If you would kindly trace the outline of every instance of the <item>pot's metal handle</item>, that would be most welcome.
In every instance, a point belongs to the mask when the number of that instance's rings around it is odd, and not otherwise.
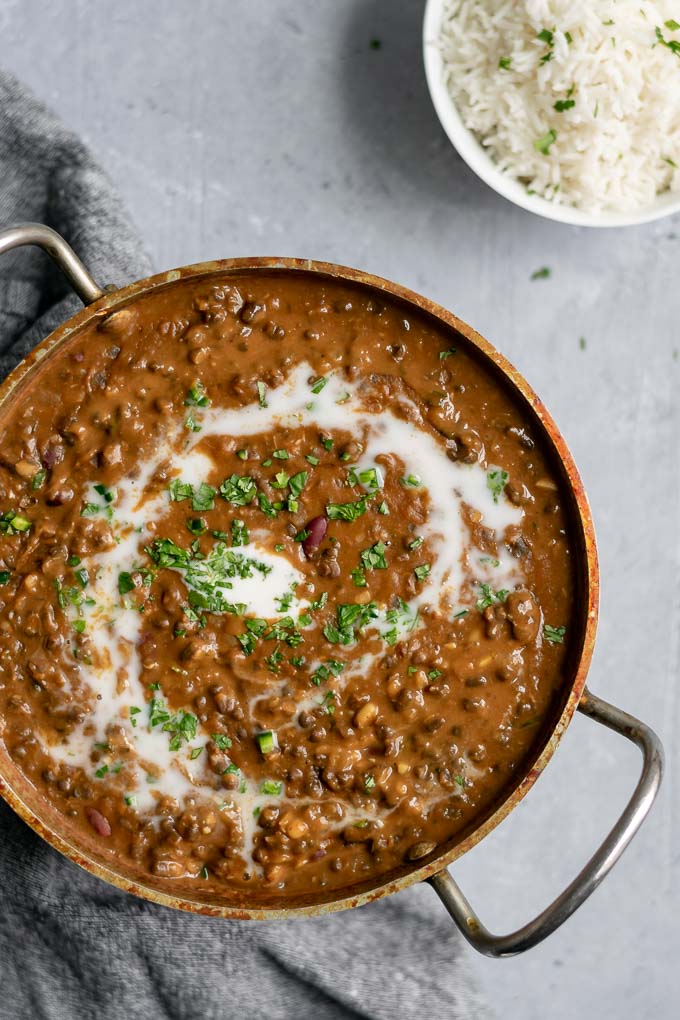
[[[645,724],[586,690],[578,706],[580,711],[630,740],[640,748],[643,756],[642,773],[633,794],[619,819],[600,847],[573,881],[540,915],[520,929],[505,936],[493,935],[483,925],[458,885],[446,869],[433,876],[430,880],[452,918],[469,943],[483,955],[499,958],[513,956],[532,948],[558,928],[595,890],[615,864],[638,830],[647,815],[658,792],[663,772],[663,750],[657,735]]]
[[[0,255],[9,250],[26,245],[35,245],[42,248],[52,259],[62,271],[84,304],[90,304],[102,296],[104,292],[96,283],[83,264],[61,235],[49,227],[35,223],[24,223],[0,231]]]

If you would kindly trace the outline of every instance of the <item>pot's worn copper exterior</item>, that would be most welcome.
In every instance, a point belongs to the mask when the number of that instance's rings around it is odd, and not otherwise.
[[[234,902],[175,896],[129,876],[95,852],[85,852],[70,843],[57,816],[16,769],[5,754],[0,755],[0,794],[39,835],[81,867],[126,891],[164,905],[211,916],[240,919],[280,919],[336,911],[370,902],[423,880],[431,879],[457,922],[473,942],[481,926],[470,918],[471,908],[450,903],[440,887],[445,868],[480,841],[514,809],[545,768],[582,698],[594,643],[598,610],[599,578],[594,529],[584,489],[567,446],[548,411],[520,374],[480,335],[448,311],[414,292],[375,276],[332,264],[295,259],[245,258],[207,262],[156,275],[111,292],[101,292],[92,279],[77,279],[72,266],[64,266],[63,251],[50,251],[86,300],[95,300],[40,343],[0,386],[0,416],[12,402],[20,400],[38,365],[43,365],[77,333],[152,290],[171,287],[182,280],[243,272],[303,273],[351,282],[385,294],[439,321],[463,336],[532,417],[561,467],[564,482],[571,495],[573,531],[578,553],[577,603],[581,608],[581,618],[574,627],[580,634],[578,650],[572,661],[568,693],[556,707],[553,723],[534,761],[492,813],[462,839],[435,852],[422,863],[405,868],[390,881],[351,889],[344,895],[318,893],[308,899],[269,908]],[[659,773],[651,778],[653,798],[660,773],[660,747],[654,745]],[[7,243],[4,248],[23,243],[45,243],[44,237]],[[490,955],[507,955],[514,950],[506,946],[504,952]],[[634,834],[626,828],[625,842]],[[600,719],[608,725],[618,728],[611,720]],[[0,233],[0,253],[4,250]]]

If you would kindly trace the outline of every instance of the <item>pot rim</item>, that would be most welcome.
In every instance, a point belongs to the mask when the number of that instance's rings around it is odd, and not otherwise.
[[[182,895],[176,896],[121,874],[72,843],[41,818],[25,798],[0,773],[0,795],[35,832],[66,857],[95,876],[127,892],[162,905],[199,914],[238,920],[271,920],[320,915],[366,904],[436,875],[478,843],[496,827],[526,795],[551,758],[580,701],[591,661],[597,625],[599,593],[599,574],[594,525],[584,488],[568,447],[550,414],[521,374],[486,339],[448,310],[410,289],[370,273],[332,263],[303,259],[260,256],[206,261],[146,277],[117,289],[106,290],[103,296],[68,319],[41,342],[24,358],[0,385],[0,412],[48,355],[84,327],[153,290],[203,276],[242,272],[299,272],[346,281],[377,290],[418,309],[461,334],[532,413],[563,472],[572,497],[572,516],[579,546],[581,574],[578,595],[587,592],[586,604],[581,609],[581,647],[575,654],[574,675],[561,714],[546,738],[540,753],[515,786],[480,825],[452,847],[427,862],[377,886],[356,892],[341,890],[339,898],[290,906],[246,907],[212,903]]]

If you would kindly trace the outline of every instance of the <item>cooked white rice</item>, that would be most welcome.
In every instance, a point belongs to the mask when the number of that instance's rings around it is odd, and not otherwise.
[[[445,0],[441,39],[446,84],[466,126],[473,131],[501,169],[525,184],[528,189],[550,199],[591,211],[612,210],[627,211],[649,206],[661,192],[680,189],[680,0],[497,0]],[[657,30],[668,45],[658,41]]]

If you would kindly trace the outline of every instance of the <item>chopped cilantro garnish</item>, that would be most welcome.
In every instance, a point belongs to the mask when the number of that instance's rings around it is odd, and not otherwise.
[[[216,490],[211,486],[206,483],[202,483],[196,488],[180,479],[173,479],[168,486],[170,497],[172,501],[182,501],[186,499],[192,499],[192,510],[199,512],[214,509],[214,499],[216,495]]]
[[[244,506],[252,502],[255,497],[257,490],[255,482],[253,478],[249,476],[242,476],[235,473],[222,482],[219,488],[220,495],[227,501],[235,505]]]
[[[680,42],[673,40],[666,40],[663,35],[659,27],[655,27],[655,34],[658,42],[673,52],[676,56],[680,57]],[[669,27],[667,21],[665,26]]]
[[[279,672],[279,666],[283,659],[283,654],[280,650],[278,642],[273,651],[264,660],[269,669],[275,674]]]
[[[310,454],[306,454],[305,459],[313,466],[317,466],[319,463],[319,458]]]
[[[332,643],[337,643],[345,645],[352,644],[356,638],[356,631],[360,631],[368,622],[378,616],[377,607],[374,601],[364,605],[357,603],[341,604],[336,607],[336,623],[326,623],[323,632],[327,640]]]
[[[227,736],[223,734],[211,734],[211,738],[219,750],[226,750],[232,747],[232,740]]]
[[[312,383],[311,390],[313,394],[319,394],[324,388],[328,384],[328,379],[325,377],[320,377]]]
[[[188,743],[195,738],[198,726],[197,716],[182,710],[172,716],[161,697],[153,697],[149,705],[149,730],[159,725],[163,732],[167,732],[171,735],[169,745],[171,751],[179,751],[183,743]]]
[[[367,497],[365,496],[355,502],[341,503],[331,503],[326,505],[326,514],[330,520],[342,520],[351,522],[355,520],[366,512],[367,502]]]
[[[283,783],[280,781],[268,780],[264,780],[261,785],[260,790],[262,794],[270,796],[281,796],[283,789]]]
[[[118,578],[118,591],[122,596],[135,589],[135,585],[130,572],[124,571],[119,573]]]
[[[9,581],[11,577],[11,572],[8,570],[0,570],[0,586],[6,585]]]
[[[429,576],[431,569],[431,565],[428,563],[424,563],[414,568],[414,573],[416,577],[419,581],[423,581]]]
[[[328,690],[321,701],[321,705],[325,714],[334,715],[336,706],[335,702],[336,700],[336,692],[332,690]]]
[[[273,518],[277,516],[277,510],[265,494],[261,492],[258,492],[257,497],[259,507],[266,516]]]
[[[454,347],[451,347],[439,353],[439,359],[443,361],[456,354],[458,350]]]
[[[300,495],[308,479],[308,471],[301,471],[292,476],[289,481],[289,489],[292,497],[296,498]]]
[[[319,686],[327,681],[331,676],[336,677],[341,673],[344,668],[344,663],[331,659],[324,664],[319,665],[314,671],[310,677],[312,685]]]
[[[85,630],[86,626],[85,620],[81,619],[76,619],[78,620],[73,621],[72,625],[74,630],[78,633],[82,634]]]
[[[546,43],[548,50],[541,58],[540,63],[544,64],[550,61],[553,55],[554,33],[548,29],[544,29],[538,33],[536,38]]]
[[[381,540],[369,548],[363,550],[360,554],[361,563],[366,570],[383,569],[387,569],[387,563],[385,556],[386,546]]]
[[[183,482],[179,478],[175,478],[170,483],[168,487],[170,497],[172,501],[181,501],[185,499],[193,497],[193,487],[191,484]]]
[[[500,57],[498,65],[499,69],[510,70],[511,68],[512,61],[510,57],[504,56],[506,57]]]
[[[0,532],[9,535],[24,533],[30,529],[32,523],[27,518],[12,510],[8,510],[0,516]]]
[[[424,540],[422,536],[418,536],[413,540],[409,543],[408,548],[411,550],[416,550],[422,546]]]
[[[487,487],[492,494],[493,502],[497,504],[508,480],[509,476],[507,472],[503,470],[494,468],[487,472]]]
[[[367,582],[364,570],[360,567],[356,567],[351,572],[351,576],[354,586],[360,588],[367,587]]]
[[[285,613],[290,609],[294,596],[294,591],[288,591],[281,596],[275,599],[279,613]]]
[[[39,469],[36,473],[32,478],[31,483],[31,487],[33,490],[37,490],[41,488],[45,481],[47,473],[45,469]]]
[[[248,579],[256,571],[266,576],[273,569],[266,564],[228,548],[223,542],[217,542],[208,555],[204,557],[198,550],[198,543],[194,541],[190,550],[183,549],[168,539],[156,539],[146,551],[158,566],[182,571],[189,590],[189,607],[194,610],[201,609],[211,612],[225,612],[240,615],[246,608],[243,604],[229,602],[224,595],[224,590],[232,588],[234,578]]]
[[[231,538],[232,546],[240,546],[247,545],[249,541],[249,532],[245,524],[242,520],[236,519],[231,522]]]
[[[75,571],[75,575],[81,586],[83,588],[87,587],[89,580],[89,574],[87,568],[82,568]]]
[[[411,487],[415,488],[420,487],[421,483],[420,479],[417,475],[409,474],[409,475],[401,479],[401,484],[406,487]]]
[[[111,503],[114,499],[114,495],[112,491],[102,484],[98,483],[93,485],[94,490],[100,495],[103,496],[106,503]]]
[[[348,484],[352,486],[361,485],[369,494],[374,494],[383,487],[383,479],[380,470],[372,466],[371,468],[363,469],[350,468],[348,475]]]
[[[270,483],[273,488],[281,489],[285,489],[288,484],[289,478],[288,474],[285,471],[281,471],[276,473],[274,481]]]
[[[552,644],[562,644],[566,633],[566,626],[554,627],[547,624],[544,625],[543,634],[547,641]]]
[[[201,483],[197,490],[193,491],[192,506],[193,510],[198,512],[210,510],[214,509],[214,499],[217,491],[211,486],[205,483]]]
[[[492,605],[504,602],[510,591],[503,589],[494,592],[489,584],[485,583],[480,586],[480,596],[477,600],[476,607],[478,610],[482,611]]]
[[[207,531],[207,524],[204,518],[188,518],[186,522],[186,526],[190,533],[195,536],[199,536],[205,534]]]
[[[554,129],[550,129],[547,133],[534,141],[533,144],[534,148],[539,152],[545,155],[549,155],[550,147],[553,145],[557,138],[557,133]]]
[[[210,400],[205,394],[205,388],[202,382],[199,380],[190,388],[184,402],[185,406],[206,407],[210,405]]]
[[[266,398],[266,387],[263,381],[258,381],[257,383],[258,401],[261,408],[267,407]]]
[[[196,433],[201,431],[201,427],[194,418],[193,413],[190,413],[187,417],[185,421],[185,428],[192,432]]]
[[[200,755],[202,753],[203,747],[197,747],[192,749],[189,756],[190,760],[196,760]]]
[[[364,777],[364,792],[369,793],[375,788],[376,782],[374,776],[370,774],[366,774]]]
[[[390,625],[389,629],[382,634],[383,638],[388,645],[394,645],[400,637],[400,630],[402,634],[411,633],[415,628],[419,617],[418,610],[414,614],[408,605],[403,599],[399,599],[398,605],[388,610],[385,615],[385,622]]]

